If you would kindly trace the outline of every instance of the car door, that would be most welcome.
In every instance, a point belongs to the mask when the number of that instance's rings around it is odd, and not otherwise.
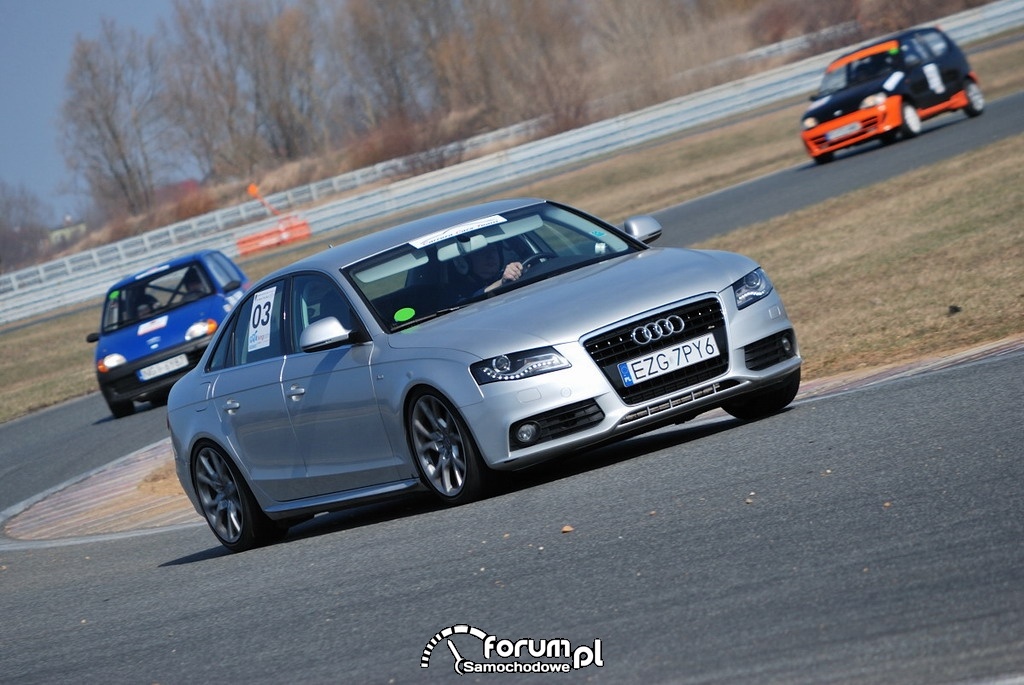
[[[294,277],[291,290],[291,313],[292,339],[296,352],[286,358],[282,380],[285,400],[295,433],[300,454],[306,465],[306,496],[314,496],[372,486],[401,479],[399,460],[388,436],[375,398],[370,366],[373,344],[364,336],[358,341],[327,350],[306,353],[297,348],[302,329],[319,319],[334,316],[350,331],[362,330],[347,300],[337,286],[326,274],[304,273]]]
[[[949,96],[949,91],[943,78],[940,67],[927,48],[912,36],[907,36],[902,39],[900,49],[907,69],[906,74],[908,90],[918,110],[925,110],[944,102]]]
[[[261,288],[246,298],[228,324],[230,328],[221,339],[211,359],[210,370],[217,372],[210,390],[210,403],[219,416],[223,435],[238,456],[253,485],[275,501],[287,501],[301,496],[305,466],[300,457],[281,387],[281,373],[288,340],[283,318],[285,282],[277,281]]]
[[[965,77],[965,61],[957,48],[950,44],[946,37],[936,29],[926,29],[917,34],[916,39],[921,46],[930,52],[931,57],[938,67],[945,91],[945,96],[942,100],[947,100],[962,89]]]

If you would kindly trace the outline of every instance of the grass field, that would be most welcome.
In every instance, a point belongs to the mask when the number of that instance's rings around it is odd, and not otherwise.
[[[808,379],[945,352],[1024,333],[1024,139],[1023,134],[872,187],[842,195],[824,203],[708,241],[699,247],[739,251],[759,260],[773,278],[796,325]],[[758,117],[667,140],[517,189],[503,189],[501,195],[538,195],[564,201],[616,222],[632,214],[651,212],[773,171],[808,162],[797,135],[804,100]],[[28,325],[9,325],[0,331],[1,422],[97,389],[92,360],[93,348],[84,337],[98,325],[98,308],[68,313]],[[989,100],[1024,89],[1024,40],[1002,41],[970,58]],[[270,255],[241,264],[255,278],[304,254],[292,252],[286,256]],[[326,241],[339,242],[345,236],[330,236],[308,244],[305,253],[320,249]]]

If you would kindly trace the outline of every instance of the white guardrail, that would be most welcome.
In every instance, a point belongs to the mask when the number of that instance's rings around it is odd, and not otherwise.
[[[300,211],[314,235],[386,216],[424,204],[515,181],[547,169],[605,155],[725,117],[812,92],[828,62],[844,50],[835,50],[763,73],[537,141],[399,181],[311,209]],[[66,257],[0,276],[0,325],[101,297],[114,279],[185,252],[211,247],[237,258],[236,239],[244,235],[274,227],[277,221],[257,200]],[[962,45],[1024,25],[1024,0],[1001,0],[936,21]],[[388,176],[398,162],[388,162],[267,197],[268,203],[286,212]],[[473,140],[479,145],[505,131]]]

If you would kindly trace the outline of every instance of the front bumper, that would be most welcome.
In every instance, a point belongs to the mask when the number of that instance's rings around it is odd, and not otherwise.
[[[165,396],[173,384],[198,364],[211,339],[207,337],[162,350],[153,355],[121,365],[104,373],[97,372],[97,378],[101,391],[108,402],[147,401]],[[139,375],[140,370],[183,354],[187,357],[187,365],[147,380],[142,380]]]
[[[569,361],[572,367],[538,376],[531,382],[492,383],[482,387],[483,401],[461,408],[487,464],[496,469],[519,469],[573,450],[690,419],[744,394],[771,386],[799,369],[802,364],[793,327],[775,291],[770,296],[740,312],[722,307],[721,317],[708,316],[701,330],[689,317],[686,332],[678,339],[713,332],[721,354],[717,359],[669,374],[665,379],[626,389],[615,377],[617,359],[605,360],[594,356],[594,350],[616,336],[616,331],[635,326],[635,321],[626,322],[589,334],[576,344],[555,346]],[[539,428],[539,438],[526,446],[516,441],[516,431],[525,422],[534,422]],[[713,298],[685,305],[691,307],[719,301]],[[682,309],[665,309],[658,316]],[[621,359],[636,353],[625,350]]]
[[[802,131],[801,137],[806,148],[811,157],[817,157],[873,140],[886,134],[898,131],[902,121],[902,96],[891,96],[881,105],[858,110],[822,123],[810,129]]]

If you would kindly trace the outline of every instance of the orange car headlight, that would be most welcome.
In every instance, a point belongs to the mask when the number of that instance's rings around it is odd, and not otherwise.
[[[887,93],[883,92],[879,92],[864,98],[861,102],[859,106],[860,109],[866,109],[885,105],[888,97]]]

